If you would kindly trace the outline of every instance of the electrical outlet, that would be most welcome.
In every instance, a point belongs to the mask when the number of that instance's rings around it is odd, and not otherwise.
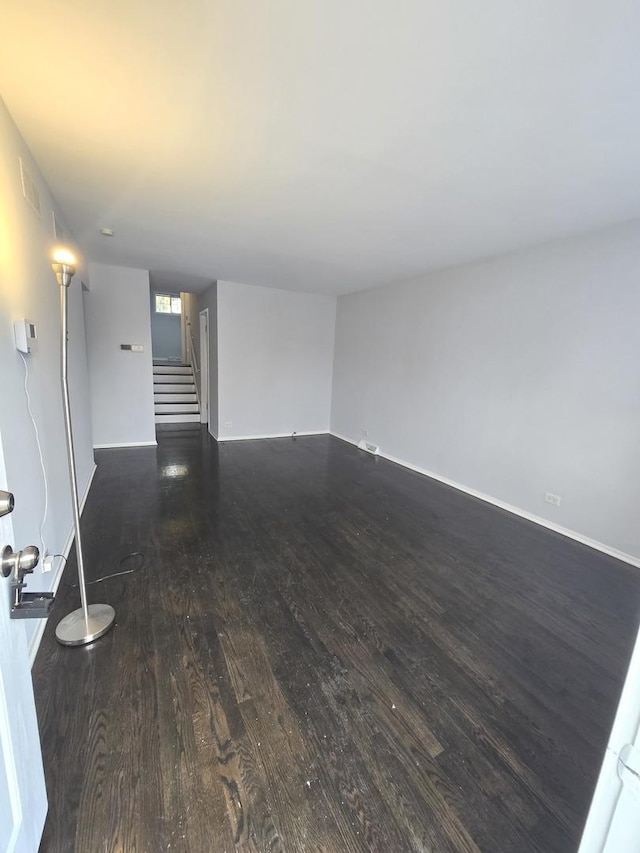
[[[548,492],[547,491],[544,495],[545,502],[549,503],[556,506],[559,506],[561,502],[561,496]]]
[[[42,564],[42,573],[50,572],[53,570],[53,566],[55,557],[53,555],[46,553],[43,559]]]
[[[233,425],[232,421],[227,421],[225,422],[224,423],[224,427],[227,429],[231,429]]]
[[[368,429],[364,428],[363,428],[361,432],[363,437],[367,437],[368,435]]]

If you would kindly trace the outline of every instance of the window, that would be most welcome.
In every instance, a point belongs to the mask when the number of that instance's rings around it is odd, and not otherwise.
[[[181,314],[181,298],[178,296],[173,296],[169,294],[155,293],[155,309],[156,313],[176,314]]]

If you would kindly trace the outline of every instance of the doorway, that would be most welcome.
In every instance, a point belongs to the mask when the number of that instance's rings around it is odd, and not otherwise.
[[[199,315],[200,347],[200,367],[201,385],[200,394],[201,424],[209,424],[209,397],[210,399],[209,387],[209,308],[201,310]]]

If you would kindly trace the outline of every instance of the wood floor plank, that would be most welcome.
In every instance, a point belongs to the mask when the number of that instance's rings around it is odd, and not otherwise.
[[[98,451],[96,476],[83,516],[86,560],[91,578],[119,570],[129,552],[144,551],[144,569],[91,587],[89,600],[113,603],[118,613],[114,630],[87,649],[61,648],[52,634],[56,621],[77,605],[77,591],[62,585],[33,670],[50,806],[41,853],[159,853],[305,852],[569,853],[577,847],[637,627],[640,604],[639,571],[445,486],[364,453],[330,436],[217,444],[204,430],[163,427],[157,447]],[[73,582],[73,556],[63,579]]]

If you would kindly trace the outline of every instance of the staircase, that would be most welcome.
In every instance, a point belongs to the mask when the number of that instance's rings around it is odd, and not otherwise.
[[[200,423],[200,411],[192,367],[188,365],[175,365],[163,364],[154,362],[153,369],[155,424],[170,423]]]

